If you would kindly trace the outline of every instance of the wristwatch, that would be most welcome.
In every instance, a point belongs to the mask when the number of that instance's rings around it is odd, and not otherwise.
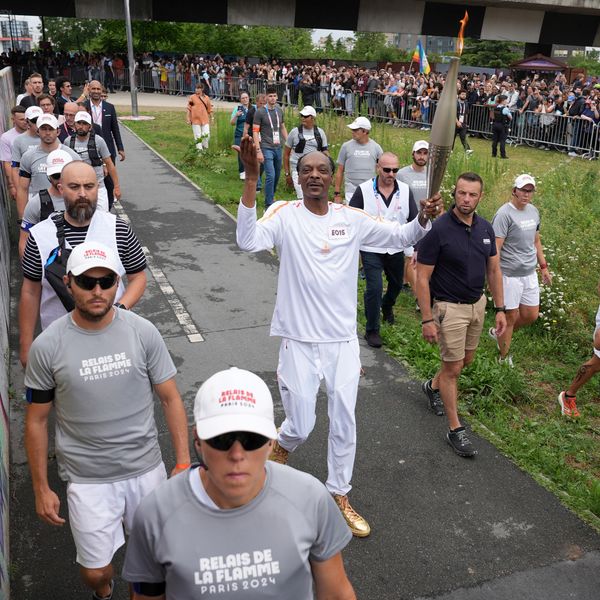
[[[113,304],[116,307],[124,310],[128,310],[128,309],[124,304],[117,302]]]
[[[502,306],[498,307],[494,307],[496,313],[501,312],[506,312],[506,306]]]
[[[334,191],[334,196],[340,196],[341,194],[341,193],[336,191],[335,193]]]

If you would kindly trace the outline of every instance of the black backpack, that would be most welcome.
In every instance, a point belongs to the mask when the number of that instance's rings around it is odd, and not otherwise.
[[[98,152],[95,139],[95,134],[92,128],[89,133],[88,143],[87,147],[88,153],[89,158],[91,162],[91,166],[96,167],[101,166],[103,162]],[[77,136],[75,132],[71,137],[69,144],[71,149],[75,149],[75,143]]]
[[[295,152],[299,154],[303,153],[306,145],[306,140],[303,135],[303,129],[302,125],[298,125],[298,131],[299,141],[294,150]],[[321,136],[318,128],[315,124],[314,129],[315,140],[317,141],[317,147],[318,151],[322,151],[323,147],[322,137]]]
[[[44,189],[39,191],[40,201],[40,221],[47,219],[54,211],[54,205],[51,197],[47,189]]]
[[[53,289],[67,311],[68,312],[72,311],[75,306],[73,298],[65,284],[63,278],[66,273],[68,259],[72,250],[65,247],[64,216],[64,212],[51,217],[57,229],[57,235],[58,245],[50,254],[44,268],[45,278]]]

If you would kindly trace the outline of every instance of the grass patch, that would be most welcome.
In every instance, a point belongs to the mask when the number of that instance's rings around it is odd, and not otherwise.
[[[577,396],[582,417],[575,421],[561,417],[556,398],[559,391],[567,386],[580,364],[591,355],[594,317],[598,304],[597,281],[600,270],[600,252],[595,238],[600,227],[600,205],[596,197],[600,182],[597,164],[526,147],[508,148],[509,160],[492,159],[489,140],[470,139],[474,154],[467,158],[459,144],[450,161],[442,192],[449,192],[457,175],[467,170],[479,173],[485,182],[485,195],[478,211],[488,220],[508,198],[515,176],[526,171],[536,177],[538,188],[535,201],[542,218],[541,235],[555,283],[551,288],[542,287],[541,318],[532,326],[515,334],[512,349],[516,366],[513,370],[496,364],[497,349],[484,333],[474,363],[460,376],[461,411],[470,413],[473,427],[540,482],[589,523],[600,530],[600,414],[598,379],[591,381]],[[128,126],[197,184],[213,200],[235,214],[244,183],[237,178],[237,159],[231,148],[234,128],[229,124],[229,112],[217,112],[208,152],[199,156],[194,148],[190,127],[185,124],[185,112],[157,111],[155,121],[127,122]],[[402,293],[395,308],[396,322],[394,326],[383,324],[382,335],[389,353],[407,365],[414,377],[431,377],[439,363],[438,349],[422,340],[420,322],[413,297]],[[384,148],[398,154],[401,166],[409,163],[412,144],[418,139],[427,138],[429,133],[413,129],[397,129],[376,122],[370,136]],[[328,135],[332,155],[336,157],[342,143],[350,138],[346,119],[326,113],[318,116],[318,123]],[[293,191],[286,188],[282,177],[275,199],[294,199]],[[285,120],[290,130],[298,118],[287,108]],[[359,321],[364,325],[364,316],[359,308]],[[259,210],[264,201],[259,194]],[[358,294],[362,302],[362,282]]]

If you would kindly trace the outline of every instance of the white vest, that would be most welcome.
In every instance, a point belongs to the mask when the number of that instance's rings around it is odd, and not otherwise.
[[[376,190],[376,177],[364,182],[359,186],[362,192],[365,212],[379,220],[384,221],[397,221],[403,224],[408,223],[409,211],[409,195],[410,189],[408,185],[402,182],[398,181],[398,189],[394,194],[388,207],[385,202],[380,193]],[[361,246],[360,251],[385,254],[394,254],[403,251],[403,248],[386,248],[366,246]]]
[[[125,290],[123,282],[125,271],[118,252],[116,236],[116,216],[108,212],[96,211],[92,217],[86,236],[86,241],[94,241],[102,243],[113,250],[118,262],[120,279],[115,300],[118,301],[122,296]],[[41,281],[42,285],[40,311],[41,329],[46,329],[53,321],[67,313],[62,303],[46,279],[43,272]],[[56,225],[51,217],[33,226],[29,233],[33,236],[38,246],[42,267],[44,267],[50,254],[58,245]],[[66,248],[71,248],[67,240],[65,244]]]

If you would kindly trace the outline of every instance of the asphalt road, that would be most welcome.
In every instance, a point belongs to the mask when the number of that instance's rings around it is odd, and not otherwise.
[[[382,350],[374,350],[361,342],[361,356],[365,372],[361,382],[357,412],[359,441],[351,498],[354,505],[372,524],[372,536],[353,540],[345,552],[347,571],[360,599],[514,600],[598,600],[600,596],[600,536],[486,441],[473,436],[480,454],[470,461],[454,455],[444,440],[445,421],[429,412],[418,382],[410,379],[402,367]],[[265,379],[275,395],[277,420],[283,418],[276,385],[277,340],[267,335],[276,292],[277,262],[268,252],[249,256],[235,246],[235,222],[127,131],[123,131],[128,160],[119,164],[124,209],[144,247],[148,248],[155,274],[162,272],[175,295],[168,296],[151,275],[147,291],[136,310],[158,326],[179,369],[178,383],[190,415],[193,397],[200,384],[215,371],[234,365],[252,370]],[[11,414],[11,554],[12,598],[19,600],[87,598],[89,594],[79,582],[73,543],[68,528],[54,529],[37,521],[23,447],[22,373],[13,352],[13,388],[16,392]],[[317,427],[308,442],[290,457],[292,466],[312,473],[324,481],[327,426],[326,400],[321,394]],[[157,414],[167,467],[173,464],[166,427],[159,408]],[[64,486],[57,481],[55,465],[50,466],[52,483],[64,498]],[[118,580],[114,600],[126,599],[126,585]],[[189,342],[193,325],[204,341]],[[12,311],[16,315],[16,291]]]

